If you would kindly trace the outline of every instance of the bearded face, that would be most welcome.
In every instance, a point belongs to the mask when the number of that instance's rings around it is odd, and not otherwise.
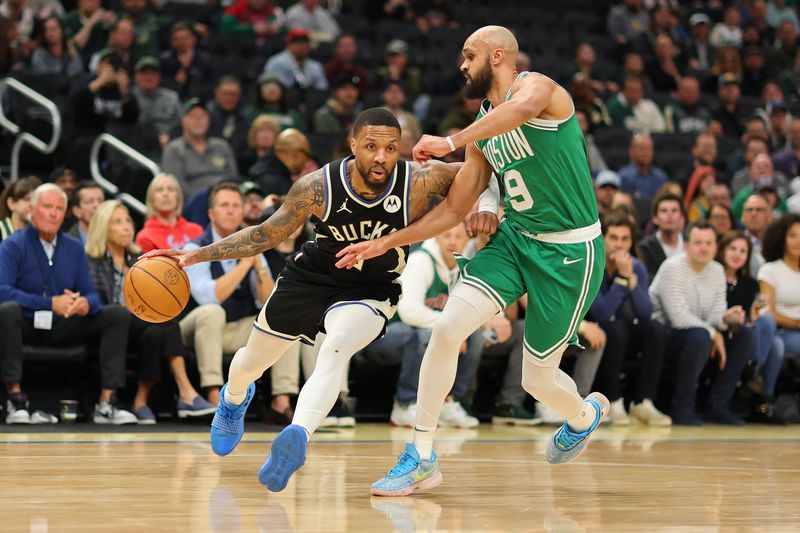
[[[466,84],[464,92],[466,98],[471,99],[484,98],[491,88],[493,80],[493,74],[488,58],[483,65],[477,68],[477,72],[465,72]]]

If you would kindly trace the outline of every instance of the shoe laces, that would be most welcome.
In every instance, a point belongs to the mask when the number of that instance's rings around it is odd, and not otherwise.
[[[570,430],[566,421],[554,437],[555,444],[560,449],[565,451],[573,448],[585,438],[584,433],[575,433]]]
[[[418,461],[413,457],[404,451],[398,457],[397,462],[393,468],[389,472],[386,476],[392,478],[399,477],[408,473],[415,469],[418,465]]]

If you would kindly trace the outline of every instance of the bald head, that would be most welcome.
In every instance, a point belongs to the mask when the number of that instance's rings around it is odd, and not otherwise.
[[[281,132],[277,137],[273,149],[276,157],[281,160],[294,176],[300,173],[305,165],[311,157],[311,147],[308,139],[303,133],[296,129],[291,128]]]
[[[518,44],[516,39],[512,32],[505,27],[491,25],[493,26],[485,26],[475,31],[466,41],[464,47],[465,51],[469,49],[479,53],[488,54],[491,60],[497,51],[502,51],[501,63],[510,65],[515,68],[516,66],[516,56],[519,50]]]

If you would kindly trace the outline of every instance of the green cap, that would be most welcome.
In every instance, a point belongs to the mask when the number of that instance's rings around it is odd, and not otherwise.
[[[203,103],[200,98],[193,97],[186,101],[183,106],[183,113],[184,117],[188,113],[195,108],[199,107],[205,110],[205,107]]]
[[[146,69],[150,69],[159,70],[159,62],[155,57],[147,56],[142,58],[136,63],[135,67],[135,71],[138,72]]]

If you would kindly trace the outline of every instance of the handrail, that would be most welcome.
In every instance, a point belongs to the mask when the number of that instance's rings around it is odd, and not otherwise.
[[[111,194],[116,195],[117,198],[127,204],[133,209],[142,215],[146,215],[146,206],[134,197],[126,193],[119,193],[119,187],[103,176],[99,163],[99,154],[101,147],[105,144],[111,146],[150,171],[155,176],[162,172],[160,167],[153,161],[116,137],[107,133],[103,133],[96,138],[92,146],[90,154],[90,170],[92,179]]]
[[[44,154],[50,154],[56,149],[60,140],[62,129],[61,113],[55,103],[18,80],[7,77],[0,81],[0,103],[9,89],[15,90],[45,108],[48,112],[53,128],[52,137],[48,143],[27,132],[20,133],[21,129],[19,125],[10,120],[6,115],[2,105],[0,104],[0,125],[9,131],[17,137],[12,147],[11,156],[11,181],[16,181],[19,177],[19,157],[22,146],[28,144],[38,151]]]

